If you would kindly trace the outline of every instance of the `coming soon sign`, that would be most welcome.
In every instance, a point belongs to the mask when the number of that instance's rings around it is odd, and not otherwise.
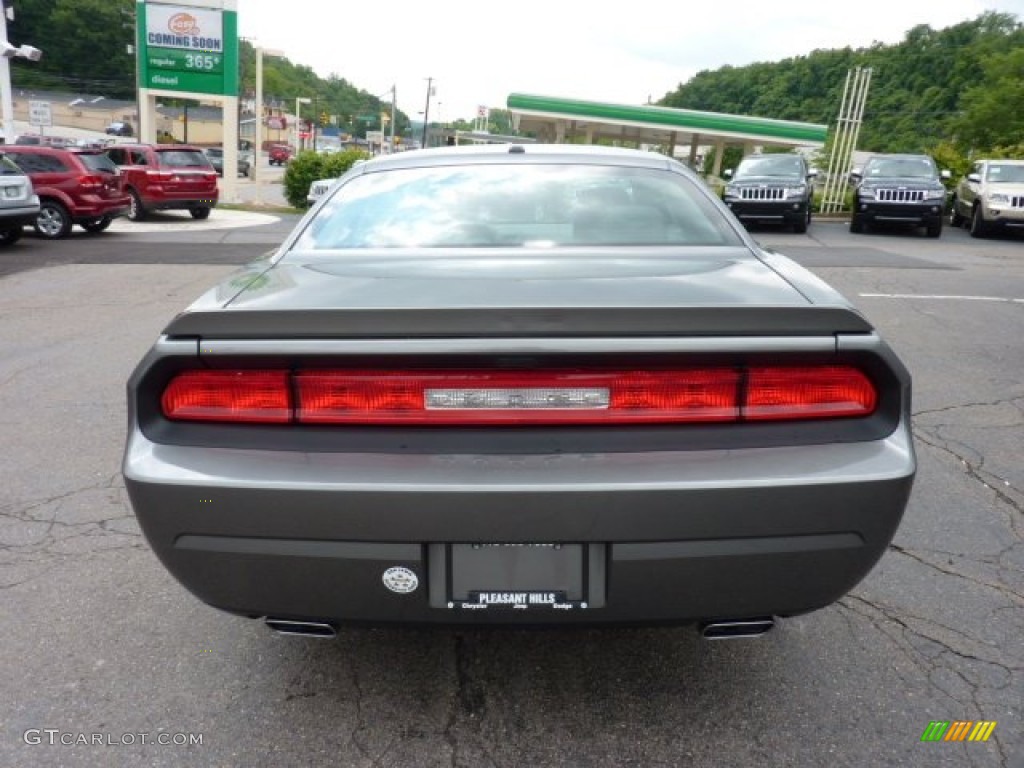
[[[137,3],[140,88],[214,95],[238,96],[238,53],[237,12],[233,9],[234,3],[223,2],[217,8],[215,1],[201,4],[150,2]]]

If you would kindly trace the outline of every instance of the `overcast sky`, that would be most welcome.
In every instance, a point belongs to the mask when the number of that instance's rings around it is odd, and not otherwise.
[[[265,48],[282,50],[293,63],[311,66],[323,78],[335,72],[359,88],[381,95],[397,85],[399,107],[414,119],[424,108],[428,76],[433,78],[437,89],[431,101],[431,119],[473,118],[478,104],[502,109],[510,91],[631,104],[657,100],[701,70],[804,55],[815,49],[899,42],[910,28],[921,23],[940,29],[994,10],[1013,14],[1024,21],[1024,0],[813,0],[734,0],[717,3],[652,0],[645,2],[580,2],[576,0],[514,0],[506,2],[376,0],[372,2],[334,2],[330,0],[238,0],[240,34]]]

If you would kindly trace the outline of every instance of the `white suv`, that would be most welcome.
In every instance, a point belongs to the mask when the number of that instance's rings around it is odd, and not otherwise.
[[[984,236],[997,228],[1024,227],[1024,160],[979,160],[974,163],[970,172],[958,185],[952,202],[951,225],[958,226],[967,223],[971,235],[975,237]]]

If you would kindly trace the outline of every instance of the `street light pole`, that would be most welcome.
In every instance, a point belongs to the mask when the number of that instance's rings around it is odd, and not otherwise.
[[[421,148],[427,148],[427,143],[429,120],[429,110],[432,87],[432,77],[427,77],[428,82],[426,98],[426,103],[424,113],[424,123],[422,133]]]
[[[295,122],[295,151],[298,152],[301,147],[301,127],[300,104],[310,104],[312,100],[307,97],[296,97]]]
[[[255,47],[256,59],[255,110],[253,160],[251,167],[251,177],[254,183],[257,179],[262,150],[263,118],[263,59],[264,55],[280,57],[284,56],[283,52],[279,50]],[[237,146],[235,151],[237,155]]]
[[[260,46],[255,48],[256,57],[255,110],[253,153],[253,161],[251,167],[251,178],[255,182],[257,178],[262,138],[263,86],[263,50]]]
[[[26,44],[16,48],[8,42],[7,27],[8,15],[13,13],[12,9],[6,7],[6,2],[0,5],[0,111],[2,111],[2,131],[4,143],[13,143],[15,137],[13,99],[10,70],[10,59],[14,57],[26,58],[32,61],[38,61],[42,56],[42,51]]]
[[[395,136],[396,114],[397,92],[396,85],[393,85],[391,91],[392,91],[391,110],[391,124],[390,147],[390,151],[393,155],[395,151]]]

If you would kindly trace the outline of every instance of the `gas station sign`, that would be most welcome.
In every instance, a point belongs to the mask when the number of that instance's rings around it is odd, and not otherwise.
[[[238,96],[238,56],[237,11],[198,5],[149,1],[138,3],[138,43],[140,88],[225,96]]]

